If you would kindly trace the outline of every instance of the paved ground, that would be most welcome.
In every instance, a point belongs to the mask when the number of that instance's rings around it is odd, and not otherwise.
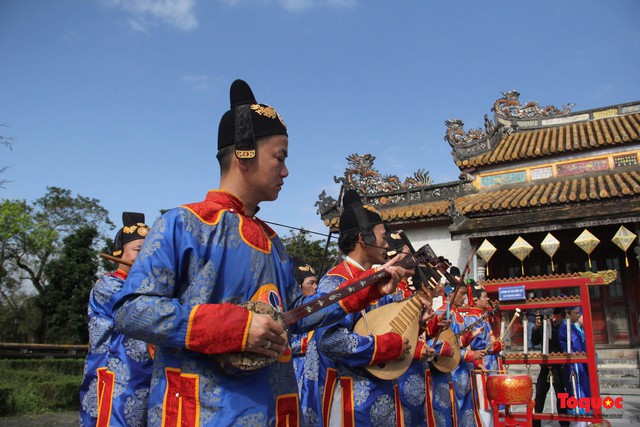
[[[609,396],[613,398],[619,397],[623,397],[623,409],[603,410],[607,420],[612,427],[619,427],[632,425],[636,426],[640,426],[640,389],[619,388],[615,389],[601,389],[601,397]],[[78,427],[79,421],[77,412],[65,412],[63,413],[48,414],[16,417],[0,417],[0,427]],[[552,427],[558,427],[558,423],[554,422],[546,425]]]
[[[61,413],[34,415],[15,417],[0,417],[0,426],[3,427],[79,427],[79,416],[77,412],[63,412]]]

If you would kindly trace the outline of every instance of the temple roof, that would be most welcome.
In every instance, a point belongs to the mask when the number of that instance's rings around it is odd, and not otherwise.
[[[612,171],[608,173],[595,173],[582,175],[568,179],[552,179],[537,183],[530,183],[523,185],[511,186],[495,190],[484,191],[474,194],[461,197],[455,200],[456,207],[463,215],[548,206],[580,202],[610,199],[612,200],[619,199],[629,196],[640,196],[640,176],[637,169],[623,171]]]
[[[348,158],[350,164],[343,178],[333,178],[345,187],[358,189],[364,202],[377,208],[384,222],[403,225],[436,222],[447,224],[454,239],[548,229],[552,227],[567,227],[635,221],[640,215],[640,102],[630,103],[573,113],[569,103],[561,109],[549,106],[543,108],[533,101],[522,107],[518,100],[519,93],[512,90],[494,104],[495,123],[485,118],[485,130],[464,131],[462,121],[455,119],[446,121],[448,128],[445,138],[452,147],[454,160],[462,172],[458,181],[434,185],[425,171],[421,170],[402,184],[396,176],[381,175],[372,167],[375,157],[354,155]],[[326,225],[333,229],[339,227],[339,203],[324,193],[320,194],[319,212]]]
[[[623,144],[631,142],[640,142],[640,114],[636,113],[622,116],[612,117],[530,130],[524,130],[508,135],[500,140],[493,150],[469,159],[459,160],[455,163],[462,169],[535,159],[561,154]]]

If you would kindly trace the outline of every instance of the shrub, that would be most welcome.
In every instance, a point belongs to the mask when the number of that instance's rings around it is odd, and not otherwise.
[[[44,413],[55,411],[74,411],[79,409],[79,389],[82,379],[83,359],[51,359],[25,360],[5,359],[0,361],[0,376],[3,380],[3,385],[0,389],[0,415],[18,415]]]

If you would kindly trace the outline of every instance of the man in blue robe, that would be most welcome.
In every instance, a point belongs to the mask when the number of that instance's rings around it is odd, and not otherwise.
[[[286,312],[321,296],[304,297],[293,275],[292,263],[276,233],[256,216],[261,202],[276,200],[287,176],[288,137],[284,121],[274,108],[257,102],[250,87],[243,80],[235,80],[230,89],[231,109],[224,114],[219,124],[217,157],[221,171],[219,188],[208,193],[204,201],[185,205],[168,211],[155,222],[125,284],[115,317],[118,325],[126,333],[154,344],[156,349],[149,407],[148,423],[153,426],[228,426],[233,425],[260,426],[299,425],[298,391],[284,326],[269,314],[254,312],[241,304],[251,301],[255,305]],[[393,292],[406,272],[401,267],[385,266],[385,279],[292,323],[287,332],[300,333],[334,323],[350,312],[360,310],[371,301]],[[274,362],[258,369],[252,369],[256,357]]]
[[[123,212],[123,226],[116,235],[112,255],[121,260],[115,272],[106,274],[97,281],[90,294],[88,313],[89,345],[80,392],[80,425],[84,427],[95,426],[146,426],[147,406],[152,369],[152,360],[148,346],[145,342],[126,336],[114,326],[113,309],[133,262],[136,258],[149,229],[144,223],[144,213]]]
[[[395,380],[380,379],[367,372],[366,368],[378,365],[404,357],[411,358],[409,340],[394,332],[361,334],[354,331],[356,324],[374,309],[408,296],[411,292],[401,284],[395,295],[387,295],[371,303],[360,312],[351,313],[334,325],[317,329],[308,348],[303,380],[306,384],[305,391],[301,396],[303,413],[308,426],[386,426],[419,425],[424,418],[424,403],[425,395],[423,370],[416,378],[415,373],[422,370],[421,364],[410,366],[403,376]],[[373,266],[385,262],[388,246],[387,231],[378,212],[371,206],[362,204],[358,195],[354,190],[347,190],[343,199],[344,209],[340,217],[340,233],[338,245],[346,258],[329,271],[321,280],[319,286],[319,292],[329,292],[347,282],[358,279]],[[410,381],[414,386],[406,387]]]
[[[579,321],[582,315],[581,307],[567,307],[567,319],[564,320],[558,331],[558,339],[563,352],[577,353],[586,352],[585,332]],[[578,400],[582,398],[591,397],[587,364],[583,363],[568,363],[563,365],[564,371],[564,380],[565,390],[569,397],[574,397]],[[585,410],[578,407],[567,412],[582,415],[586,414]]]

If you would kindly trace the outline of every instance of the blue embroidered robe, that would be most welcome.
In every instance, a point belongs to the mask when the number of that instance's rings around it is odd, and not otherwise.
[[[127,337],[115,329],[113,317],[113,308],[127,276],[125,272],[118,270],[116,272],[107,274],[98,280],[91,291],[88,310],[89,350],[85,361],[83,378],[80,391],[80,425],[84,427],[100,425],[119,426],[146,426],[147,402],[152,370],[152,360],[146,342]]]
[[[149,425],[156,426],[177,424],[208,426],[250,425],[271,426],[285,422],[297,427],[299,420],[298,390],[290,355],[264,368],[245,373],[220,368],[214,354],[243,352],[246,348],[252,313],[238,305],[247,301],[263,301],[285,312],[321,295],[304,298],[293,274],[292,263],[276,233],[258,218],[245,216],[243,204],[233,195],[220,190],[209,191],[204,201],[172,209],[160,217],[152,227],[124,286],[121,304],[115,315],[116,322],[126,333],[154,344],[156,348],[149,404]],[[299,333],[333,323],[351,310],[359,310],[361,303],[379,297],[379,289],[373,286],[309,316],[290,326],[289,333]]]
[[[564,382],[566,391],[570,397],[572,396],[578,399],[585,397],[591,397],[587,363],[570,363],[563,365],[564,373]],[[586,352],[586,347],[584,331],[575,323],[571,323],[571,353]],[[567,352],[568,349],[567,322],[565,318],[558,331],[558,338],[563,352]],[[580,414],[586,414],[585,409],[577,408],[574,410],[569,410],[570,413],[573,412]]]
[[[433,411],[433,416],[436,426],[450,427],[459,425],[460,415],[458,396],[461,392],[469,388],[468,375],[467,373],[465,382],[465,377],[458,373],[454,381],[454,374],[460,365],[450,373],[439,372],[436,367],[432,365],[430,371],[432,389]],[[450,315],[451,323],[450,328],[454,333],[459,334],[464,327],[464,320],[455,306],[450,305]],[[437,315],[446,313],[447,308],[446,305],[436,310],[436,314],[430,323],[431,325],[437,323]],[[442,357],[443,346],[440,340],[433,343],[432,347],[436,349],[436,354]],[[427,330],[427,333],[430,338],[434,338],[438,334],[430,325]],[[461,359],[460,364],[464,363],[464,358],[465,350],[461,348]],[[456,381],[457,385],[458,390],[456,390]]]
[[[367,373],[364,368],[375,363],[382,353],[388,352],[388,342],[381,335],[365,336],[353,332],[355,325],[362,317],[362,313],[356,312],[348,315],[335,325],[317,329],[314,333],[307,350],[303,381],[305,387],[301,397],[301,408],[307,427],[327,426],[329,422],[329,413],[333,410],[338,419],[331,419],[331,423],[341,422],[343,426],[379,426],[414,425],[421,425],[420,417],[424,417],[424,373],[418,368],[419,364],[413,364],[407,372],[397,380],[388,381],[379,379]],[[351,278],[362,274],[361,268],[346,261],[337,265],[322,278],[319,284],[319,292],[330,292]],[[394,295],[388,295],[368,305],[364,310],[368,312],[382,305],[401,299],[404,295],[402,289]],[[334,394],[338,386],[340,391],[338,395]],[[396,354],[400,355],[401,345]],[[410,382],[416,386],[408,386]]]
[[[472,364],[471,369],[481,369],[481,367],[489,371],[496,371],[502,369],[502,365],[499,353],[502,347],[499,343],[494,343],[495,337],[491,325],[486,318],[472,329],[483,328],[481,332],[473,338],[470,344],[471,350],[484,350],[491,345],[491,347],[481,362],[475,360]],[[493,372],[489,372],[485,374],[475,374],[471,372],[474,409],[474,413],[477,425],[482,425],[481,416],[481,411],[491,412],[490,402],[488,401],[486,393],[486,380],[487,376],[496,374]],[[483,311],[476,308],[469,308],[464,318],[466,326],[470,326],[480,319],[483,315]]]

